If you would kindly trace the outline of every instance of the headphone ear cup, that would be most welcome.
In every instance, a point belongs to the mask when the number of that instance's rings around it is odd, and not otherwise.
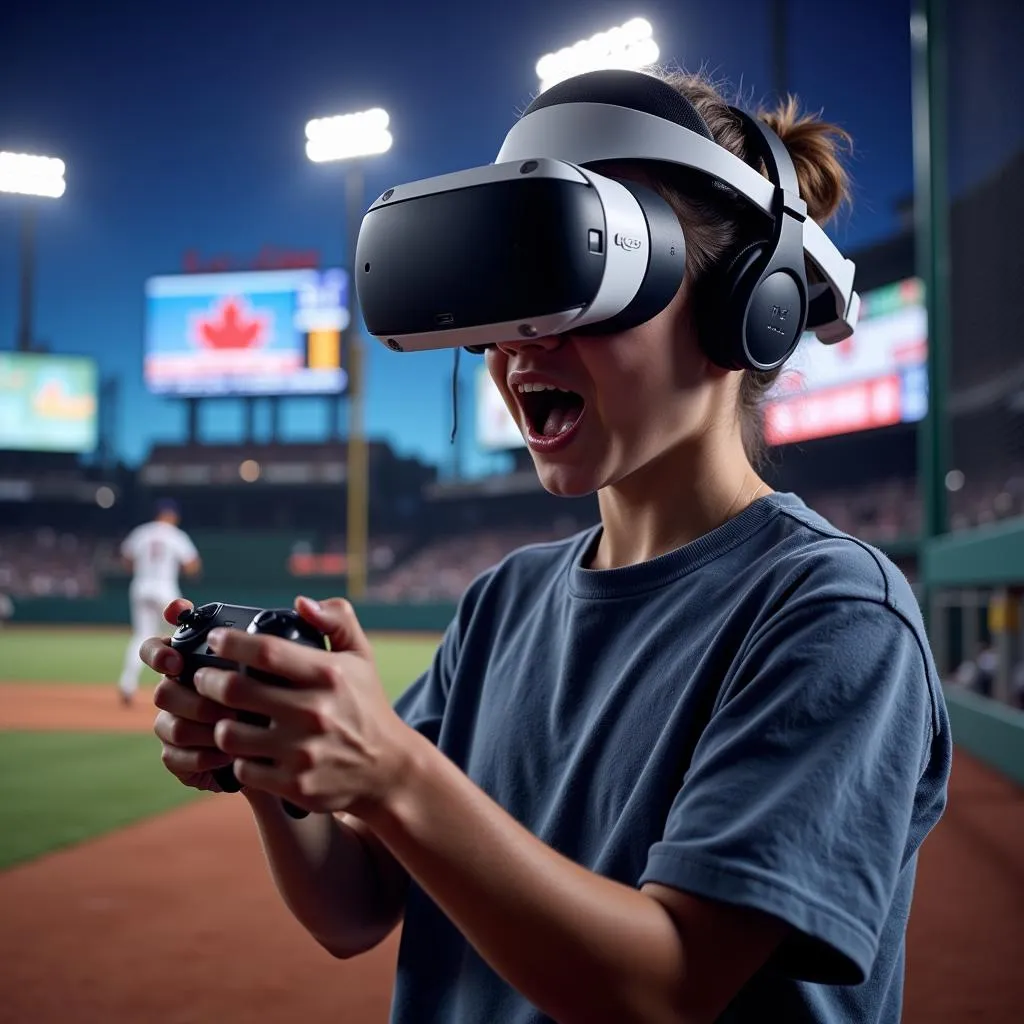
[[[748,304],[766,258],[767,242],[757,241],[742,247],[730,258],[708,271],[699,285],[695,302],[695,318],[699,341],[704,352],[715,365],[728,370],[752,369],[745,350],[744,325]]]

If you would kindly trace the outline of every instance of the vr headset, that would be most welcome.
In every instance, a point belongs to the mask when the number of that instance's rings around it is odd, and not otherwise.
[[[676,212],[654,189],[624,177],[612,177],[594,170],[608,164],[660,163],[684,170],[727,204],[735,204],[754,225],[695,293],[698,335],[711,360],[728,369],[772,370],[786,361],[807,329],[828,345],[849,337],[857,322],[860,300],[853,288],[855,264],[843,257],[822,229],[807,217],[793,164],[781,140],[764,124],[735,109],[747,133],[748,147],[764,165],[768,177],[717,144],[697,110],[668,83],[639,71],[596,71],[565,80],[542,93],[508,133],[494,164],[391,187],[369,207],[358,234],[355,275],[358,298],[368,332],[396,352],[462,347],[478,352],[491,345],[559,334],[597,335],[621,332],[651,319],[667,306],[683,282],[687,246]],[[808,284],[806,264],[817,281]]]

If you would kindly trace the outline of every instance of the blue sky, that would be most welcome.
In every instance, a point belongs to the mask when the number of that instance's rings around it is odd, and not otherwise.
[[[651,20],[664,60],[693,68],[704,65],[757,100],[771,88],[769,0],[730,0],[697,6],[657,0],[624,7],[621,3],[531,0],[490,8],[480,3],[361,5],[295,0],[287,4],[183,1],[161,7],[122,2],[100,5],[42,0],[6,15],[0,47],[0,147],[62,156],[68,166],[65,198],[39,210],[35,335],[56,351],[89,354],[122,385],[115,449],[129,463],[141,462],[152,443],[182,440],[186,416],[181,402],[148,395],[141,384],[144,279],[180,270],[186,250],[252,260],[264,246],[318,250],[328,264],[341,262],[345,237],[341,167],[311,164],[303,155],[304,123],[311,117],[382,105],[390,111],[396,144],[367,168],[367,200],[394,183],[488,162],[536,86],[534,66],[539,55],[639,14]],[[912,190],[909,5],[898,0],[864,0],[827,5],[788,0],[790,89],[851,131],[856,141],[854,208],[832,232],[847,249],[885,237],[896,228],[894,204]],[[366,420],[370,435],[388,438],[400,452],[436,461],[448,459],[450,353],[396,355],[371,341]],[[956,186],[987,171],[1013,146],[1004,125],[1020,121],[1004,90],[973,73],[953,97],[954,115],[970,125],[971,150],[955,153],[950,167]],[[16,334],[18,198],[0,195],[0,348],[12,348]],[[988,18],[986,30],[954,26],[958,61],[991,59],[1019,85],[1021,75],[1006,26]],[[326,408],[319,400],[289,400],[282,407],[284,437],[318,440],[326,427]],[[240,436],[241,404],[226,399],[203,410],[202,436],[223,441]],[[499,465],[468,443],[466,469],[479,474]],[[477,359],[463,360],[467,396]]]

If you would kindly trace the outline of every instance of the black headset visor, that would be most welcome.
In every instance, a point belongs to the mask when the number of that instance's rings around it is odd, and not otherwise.
[[[359,236],[356,259],[361,307],[368,331],[376,337],[405,339],[400,347],[447,347],[463,331],[477,332],[499,323],[546,323],[549,318],[576,314],[591,304],[599,292],[604,266],[605,217],[596,192],[578,176],[554,175],[538,166],[535,171],[475,185],[470,178],[408,198],[397,197],[368,213]],[[421,337],[432,345],[419,345],[410,339]]]

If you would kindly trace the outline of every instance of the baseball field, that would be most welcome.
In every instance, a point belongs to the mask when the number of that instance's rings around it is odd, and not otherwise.
[[[385,1024],[398,934],[370,954],[345,963],[333,959],[309,938],[283,907],[265,870],[246,805],[238,796],[196,794],[178,785],[161,767],[149,696],[155,677],[147,676],[132,708],[121,706],[114,687],[128,635],[115,629],[8,627],[0,633],[0,1022],[26,1024],[146,1022],[156,1024],[344,1021],[348,1024]],[[965,755],[957,755],[947,815],[923,849],[909,939],[905,1022],[941,1024],[1017,1022],[1024,992],[1018,961],[1024,934],[1024,793]],[[379,635],[372,638],[384,683],[395,697],[427,665],[436,637]]]

